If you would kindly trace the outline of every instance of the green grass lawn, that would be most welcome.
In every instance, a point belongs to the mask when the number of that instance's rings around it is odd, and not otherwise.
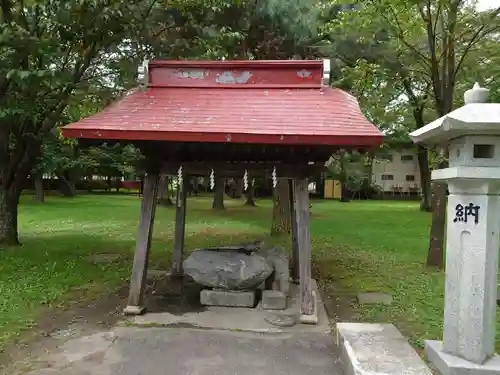
[[[22,247],[0,251],[0,347],[15,338],[20,332],[36,324],[37,318],[44,310],[81,295],[92,296],[115,287],[129,277],[139,210],[139,199],[135,196],[82,196],[72,199],[50,198],[42,205],[33,202],[29,196],[23,197],[20,209],[20,228]],[[424,339],[440,338],[441,331],[444,278],[443,273],[423,267],[427,246],[430,215],[419,212],[417,204],[412,202],[382,202],[378,201],[341,203],[330,201],[314,201],[311,228],[315,276],[327,291],[332,284],[338,289],[353,291],[388,291],[394,298],[392,305],[359,309],[363,319],[371,321],[383,321],[395,323],[416,345],[421,345]],[[211,200],[207,198],[189,198],[186,234],[186,249],[252,240],[269,232],[271,217],[271,201],[260,201],[257,208],[244,207],[241,201],[227,199],[225,213],[211,212]],[[172,247],[174,208],[158,207],[152,249],[152,264],[169,268]],[[119,254],[121,258],[109,264],[94,264],[90,256],[103,253]]]

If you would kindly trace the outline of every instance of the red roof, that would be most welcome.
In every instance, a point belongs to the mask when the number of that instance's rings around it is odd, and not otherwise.
[[[139,140],[192,141],[248,143],[369,146],[380,144],[382,140],[382,133],[364,117],[355,98],[341,90],[321,87],[322,61],[291,61],[224,61],[218,62],[154,61],[149,63],[147,88],[135,90],[101,112],[64,127],[63,133],[66,137],[77,138]]]

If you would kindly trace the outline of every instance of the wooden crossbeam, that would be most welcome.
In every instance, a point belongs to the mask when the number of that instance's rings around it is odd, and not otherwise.
[[[252,177],[258,177],[271,178],[272,171],[275,167],[278,178],[292,178],[297,177],[310,176],[325,170],[324,163],[309,164],[251,163],[239,162],[241,163],[217,162],[212,163],[200,161],[202,162],[189,162],[185,163],[175,162],[167,162],[162,164],[162,173],[167,174],[176,174],[181,165],[184,171],[191,176],[205,176],[209,175],[212,169],[216,170],[219,177],[229,178],[234,177],[243,177],[246,170]]]

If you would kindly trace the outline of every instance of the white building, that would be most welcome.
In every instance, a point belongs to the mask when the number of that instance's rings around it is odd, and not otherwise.
[[[385,193],[406,195],[413,194],[418,194],[420,191],[420,172],[418,162],[416,149],[410,148],[405,149],[393,150],[387,150],[381,153],[376,156],[372,166],[372,182],[376,185]]]

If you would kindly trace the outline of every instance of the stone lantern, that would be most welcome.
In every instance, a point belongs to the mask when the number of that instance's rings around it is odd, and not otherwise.
[[[409,134],[413,141],[430,145],[448,145],[449,157],[449,168],[432,171],[432,181],[440,183],[447,183],[449,192],[447,208],[446,250],[446,275],[443,341],[426,341],[425,347],[428,358],[444,375],[500,374],[500,357],[495,354],[495,330],[500,220],[500,104],[487,103],[489,91],[476,85],[464,94],[466,105]]]

